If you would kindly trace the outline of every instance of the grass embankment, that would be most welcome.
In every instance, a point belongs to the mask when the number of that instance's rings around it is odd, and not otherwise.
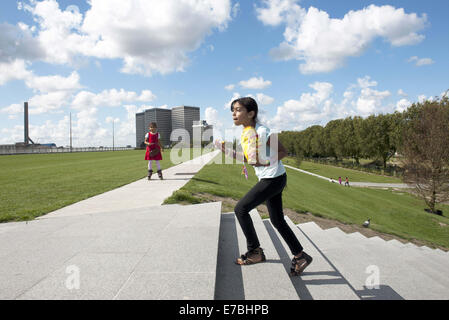
[[[338,181],[338,177],[342,177],[343,183],[346,176],[350,182],[362,182],[385,183],[402,183],[401,179],[398,178],[367,173],[361,171],[349,169],[328,165],[321,164],[307,161],[302,161],[299,168],[306,171],[323,176],[328,178],[332,178],[336,181]],[[286,164],[294,167],[298,167],[295,160],[292,158],[288,157],[281,161]]]
[[[407,193],[400,193],[390,190],[384,190],[353,187],[349,188],[336,184],[332,184],[326,181],[291,169],[287,169],[288,179],[287,187],[284,192],[284,207],[300,213],[309,212],[316,216],[337,220],[343,223],[361,225],[367,218],[371,218],[371,229],[384,233],[391,234],[407,240],[415,239],[434,244],[442,247],[449,248],[449,218],[429,214],[424,211],[425,206],[424,202]],[[175,203],[184,202],[197,203],[203,201],[200,197],[194,196],[202,193],[231,198],[238,200],[257,182],[253,169],[249,167],[249,177],[248,181],[241,174],[241,164],[231,165],[211,164],[205,166],[192,180],[166,200],[166,203]],[[440,206],[447,216],[449,213],[449,206]]]
[[[89,152],[49,154],[11,155],[0,157],[0,222],[29,220],[65,206],[124,185],[145,177],[147,173],[148,162],[144,160],[145,150],[131,150],[129,151],[101,152]],[[174,165],[170,160],[170,150],[164,150],[161,165],[163,170]],[[190,149],[191,155],[194,150]]]

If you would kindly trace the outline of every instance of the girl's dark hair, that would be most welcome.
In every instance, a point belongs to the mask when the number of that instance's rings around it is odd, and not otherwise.
[[[255,112],[254,121],[257,122],[258,107],[257,103],[253,98],[249,97],[244,97],[234,100],[231,104],[231,111],[233,112],[235,103],[238,103],[246,109],[248,113],[249,112],[253,111]]]
[[[151,122],[149,125],[150,128],[151,126],[157,128],[157,123],[155,122]]]

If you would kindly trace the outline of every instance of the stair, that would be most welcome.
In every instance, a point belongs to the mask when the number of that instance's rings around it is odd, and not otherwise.
[[[305,270],[301,276],[292,278],[292,281],[301,299],[306,300],[358,300],[359,298],[352,287],[342,275],[325,256],[322,255],[319,248],[314,245],[313,241],[299,230],[287,216],[286,221],[297,237],[303,247],[303,250],[309,254],[313,259],[312,264]],[[292,255],[286,243],[272,225],[269,220],[264,220],[265,225],[271,236],[276,248],[283,259],[284,267],[289,270],[291,262]]]
[[[262,248],[263,248],[267,261],[259,264],[244,266],[239,266],[234,263],[235,259],[247,251],[246,239],[233,212],[222,214],[222,228],[220,231],[220,239],[219,252],[217,264],[217,278],[215,292],[215,299],[220,300],[236,299],[255,300],[297,300],[299,297],[278,253],[273,244],[262,220],[256,209],[252,210],[250,214]]]
[[[40,220],[38,226],[56,220],[61,224],[66,218],[73,222],[58,231],[44,234],[34,243],[27,243],[20,253],[3,256],[1,266],[7,266],[8,273],[0,275],[0,292],[10,292],[11,296],[1,298],[20,299],[174,299],[202,299],[209,300],[214,299],[214,287],[216,276],[217,248],[220,223],[221,203],[208,203],[192,206],[161,206],[123,211],[99,213],[74,217]],[[67,289],[66,282],[69,276],[68,271],[77,270],[80,277],[79,288]],[[41,257],[51,257],[53,264],[43,267]],[[11,287],[11,282],[21,290],[5,290],[4,285]],[[35,234],[33,227],[27,230],[28,234]],[[10,280],[4,282],[4,277]]]
[[[317,226],[313,227],[309,224],[305,226],[301,225],[297,226],[310,236],[323,253],[335,266],[354,288],[362,299],[447,299],[449,295],[449,286],[444,284],[440,281],[444,274],[433,272],[432,276],[423,270],[423,265],[418,264],[417,256],[409,257],[410,253],[387,243],[382,239],[377,237],[355,240],[353,235],[348,235],[337,228],[322,230]],[[379,270],[380,281],[378,289],[369,289],[367,278],[374,275],[373,270]]]
[[[247,251],[245,238],[234,213],[221,213],[221,202],[186,206],[172,205],[130,209],[36,220],[25,223],[0,225],[0,299],[103,299],[244,300],[278,300],[437,299],[449,299],[449,279],[446,275],[449,265],[449,255],[444,252],[394,240],[386,241],[378,237],[367,238],[358,232],[347,234],[338,228],[324,230],[312,222],[296,225],[287,217],[285,218],[307,253],[313,257],[313,262],[300,277],[289,277],[292,255],[287,245],[269,220],[262,220],[256,209],[250,213],[267,261],[256,265],[240,266],[234,263],[235,259]],[[79,273],[79,288],[67,288],[67,282],[74,270]],[[378,286],[372,288],[372,280],[379,276]]]

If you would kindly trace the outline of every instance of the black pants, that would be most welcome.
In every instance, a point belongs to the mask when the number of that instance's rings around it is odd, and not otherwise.
[[[251,218],[249,212],[256,207],[266,201],[267,206],[271,222],[281,235],[289,247],[293,255],[300,253],[303,249],[295,235],[286,222],[284,218],[282,203],[282,192],[287,182],[287,176],[284,174],[278,177],[267,179],[261,179],[237,204],[234,210],[240,225],[247,240],[247,245],[248,251],[258,248],[260,244]]]

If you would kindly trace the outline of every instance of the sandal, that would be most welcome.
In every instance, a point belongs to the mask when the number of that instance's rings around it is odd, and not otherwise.
[[[249,265],[258,263],[266,261],[266,258],[262,248],[258,248],[253,250],[249,251],[243,255],[241,255],[241,257],[236,259],[235,263],[239,265]]]
[[[309,266],[313,260],[313,258],[304,252],[303,251],[300,257],[293,257],[292,262],[290,273],[291,276],[298,276],[303,272],[305,268]]]

